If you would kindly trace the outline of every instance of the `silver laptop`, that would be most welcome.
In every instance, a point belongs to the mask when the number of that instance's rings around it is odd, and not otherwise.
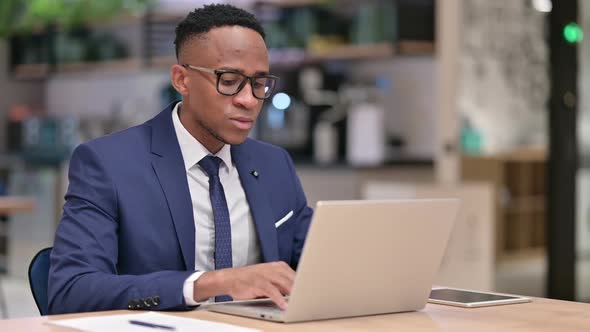
[[[356,201],[322,201],[318,202],[308,234],[286,311],[282,311],[269,300],[238,301],[209,305],[208,310],[219,312],[281,322],[293,322],[401,312],[418,310],[425,306],[436,274],[439,268],[459,207],[459,201],[455,199],[418,199],[414,200]]]

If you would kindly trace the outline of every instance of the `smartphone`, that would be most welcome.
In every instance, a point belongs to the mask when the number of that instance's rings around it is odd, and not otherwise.
[[[456,306],[469,308],[509,304],[531,302],[531,299],[527,297],[506,295],[483,292],[463,290],[459,289],[441,287],[443,288],[432,288],[428,301],[430,303]]]

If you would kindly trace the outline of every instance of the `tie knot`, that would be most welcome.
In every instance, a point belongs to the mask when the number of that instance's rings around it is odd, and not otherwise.
[[[199,164],[201,167],[207,174],[210,178],[215,177],[219,175],[219,168],[222,161],[221,159],[215,156],[209,155],[199,161]]]

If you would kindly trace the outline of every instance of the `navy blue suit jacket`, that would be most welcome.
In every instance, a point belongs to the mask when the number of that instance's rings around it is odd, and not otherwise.
[[[57,230],[52,254],[49,281],[49,312],[53,314],[102,310],[125,309],[131,304],[150,299],[150,310],[187,310],[182,290],[185,279],[195,271],[195,228],[192,206],[183,159],[172,121],[173,103],[158,115],[144,124],[88,142],[77,147],[70,160],[69,183],[62,217]],[[255,223],[264,262],[283,261],[295,269],[299,260],[312,213],[309,208],[291,159],[283,149],[248,138],[243,144],[232,146],[231,152]],[[274,223],[290,212],[295,214],[277,229]],[[258,171],[258,178],[253,175],[253,171]]]

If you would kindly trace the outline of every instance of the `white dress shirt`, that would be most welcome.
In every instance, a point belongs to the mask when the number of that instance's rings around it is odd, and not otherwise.
[[[209,195],[209,177],[198,164],[200,160],[208,155],[212,155],[200,142],[191,135],[181,123],[178,113],[181,103],[177,103],[172,113],[174,127],[183,157],[192,204],[195,227],[195,268],[196,272],[186,279],[183,286],[183,294],[187,305],[199,305],[193,298],[194,283],[204,272],[215,270],[214,256],[215,240],[214,218]],[[244,190],[241,183],[237,169],[232,160],[230,145],[226,144],[215,155],[222,160],[219,172],[219,177],[224,189],[229,212],[231,225],[232,259],[233,267],[237,267],[254,264],[261,262],[261,255],[258,238]]]

